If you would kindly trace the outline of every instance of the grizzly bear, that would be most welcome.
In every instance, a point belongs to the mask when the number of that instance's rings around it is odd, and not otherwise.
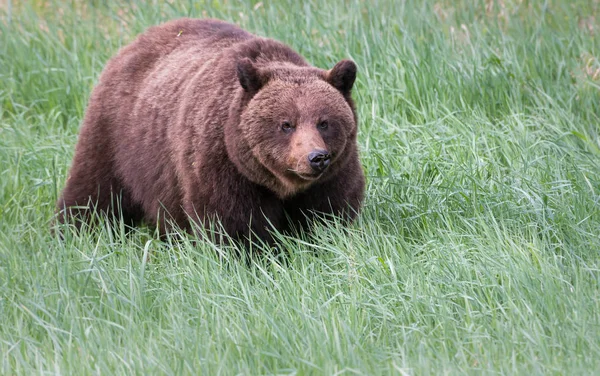
[[[281,42],[253,35],[231,24],[219,20],[179,19],[149,29],[109,61],[90,97],[66,186],[57,204],[60,221],[89,222],[91,211],[96,210],[133,224],[143,221],[165,233],[175,226],[189,230],[195,225],[208,226],[209,221],[217,220],[232,238],[248,240],[252,235],[269,242],[272,229],[284,232],[294,229],[309,229],[312,220],[322,214],[332,214],[349,222],[355,218],[363,200],[365,182],[357,151],[357,117],[351,94],[357,69],[353,61],[343,59],[329,71],[312,67],[297,53]]]

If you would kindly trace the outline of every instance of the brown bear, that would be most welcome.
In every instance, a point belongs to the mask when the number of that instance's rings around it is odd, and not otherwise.
[[[218,220],[231,238],[246,239],[253,233],[260,239],[270,241],[270,230],[286,231],[308,227],[315,213],[333,214],[350,222],[356,216],[363,200],[365,182],[357,151],[357,118],[351,92],[358,68],[351,60],[343,60],[327,71],[310,66],[299,54],[280,42],[255,36],[231,24],[219,20],[179,19],[147,30],[109,61],[90,97],[66,186],[57,204],[61,222],[78,217],[78,222],[90,220],[90,211],[98,210],[133,223],[141,221],[157,226],[163,234],[175,225],[189,231],[195,223],[206,226],[209,220]]]

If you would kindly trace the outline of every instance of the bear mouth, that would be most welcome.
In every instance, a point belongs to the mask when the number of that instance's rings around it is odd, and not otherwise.
[[[322,176],[323,174],[323,172],[313,173],[308,174],[304,173],[295,172],[295,175],[302,179],[303,180],[308,181],[312,181],[316,180]]]

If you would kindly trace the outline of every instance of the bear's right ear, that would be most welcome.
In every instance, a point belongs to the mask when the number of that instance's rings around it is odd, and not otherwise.
[[[260,90],[260,88],[266,84],[268,78],[267,75],[254,65],[252,61],[248,58],[244,58],[239,60],[237,64],[237,73],[240,84],[245,91],[251,94],[254,94]]]

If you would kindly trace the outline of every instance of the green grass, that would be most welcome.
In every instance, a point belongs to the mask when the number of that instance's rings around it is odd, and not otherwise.
[[[600,370],[600,7],[599,1],[447,1],[197,1],[151,2],[9,1],[0,2],[0,374],[426,374],[597,374]],[[248,265],[203,236],[158,240],[151,229],[142,227],[127,235],[100,227],[59,240],[49,232],[55,201],[64,183],[88,96],[106,60],[148,26],[181,16],[210,16],[232,21],[253,32],[285,41],[318,67],[328,68],[341,58],[353,58],[360,67],[354,94],[359,109],[361,158],[368,178],[366,203],[360,219],[346,232],[335,224],[319,228],[313,236],[281,239],[290,256],[285,264],[267,256]]]

